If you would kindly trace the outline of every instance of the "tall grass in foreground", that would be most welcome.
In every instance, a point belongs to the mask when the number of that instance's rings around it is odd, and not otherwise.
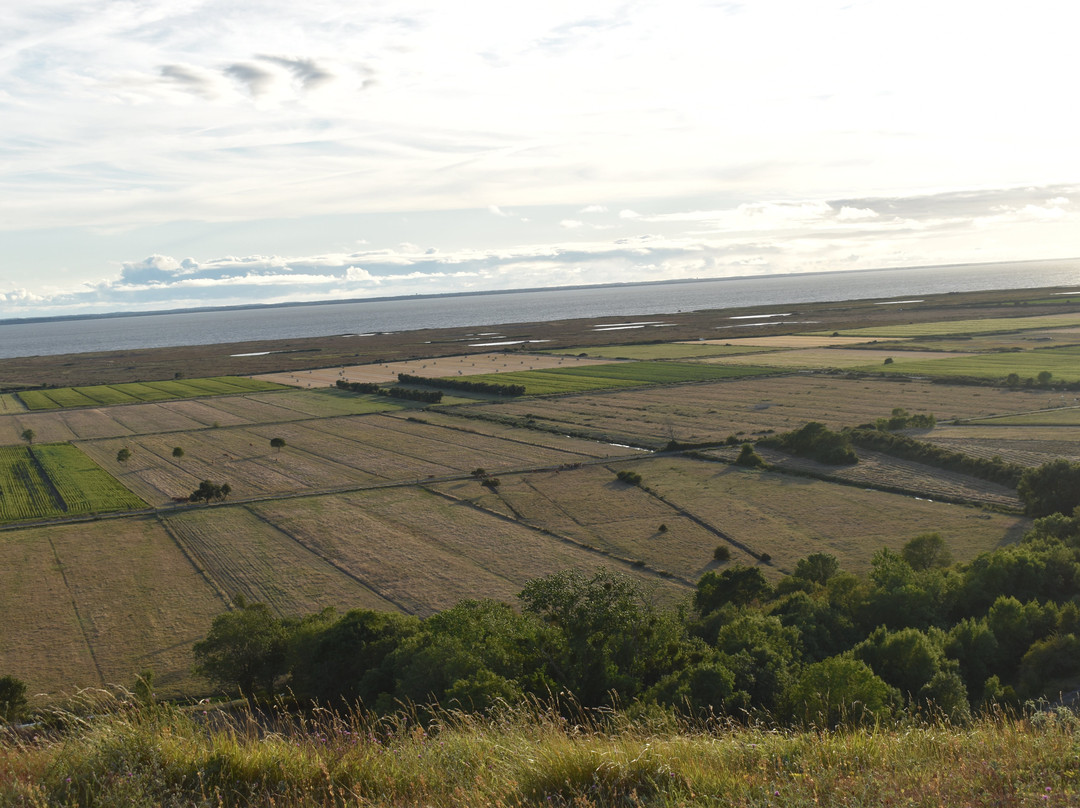
[[[1080,804],[1080,724],[1067,712],[1028,719],[984,718],[963,729],[933,722],[825,732],[776,730],[762,726],[630,720],[604,713],[574,723],[535,705],[483,718],[450,712],[423,726],[405,713],[383,720],[321,711],[302,717],[285,713],[265,716],[122,706],[90,719],[63,714],[64,729],[27,738],[0,735],[0,805],[162,806],[719,806],[1063,806]]]

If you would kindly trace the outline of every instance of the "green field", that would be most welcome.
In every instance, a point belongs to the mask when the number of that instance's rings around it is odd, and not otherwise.
[[[834,332],[840,335],[873,338],[943,336],[1005,332],[1080,326],[1080,314],[1070,313],[1023,317],[993,318],[901,324],[851,329]]]
[[[646,360],[677,359],[735,355],[768,352],[776,349],[762,346],[710,344],[701,344],[671,342],[633,345],[587,346],[573,348],[553,350],[542,352],[558,355],[577,355],[586,354],[590,357],[617,359]]]
[[[0,522],[4,522],[145,508],[146,503],[126,489],[114,478],[77,448],[68,444],[46,444],[30,447],[0,447]]]
[[[525,385],[527,395],[537,395],[582,392],[601,389],[715,380],[751,376],[775,372],[774,370],[750,366],[733,367],[686,363],[637,361],[570,368],[553,368],[529,371],[477,375],[468,377],[470,382],[485,382],[503,385]]]
[[[29,391],[13,394],[29,410],[40,410],[107,405],[257,392],[287,389],[283,386],[270,382],[243,377],[216,377],[201,379],[117,384]]]
[[[1003,379],[1014,372],[1023,380],[1036,377],[1041,371],[1052,372],[1052,381],[1080,382],[1080,345],[1068,347],[1039,349],[1031,351],[1014,351],[963,357],[897,362],[897,366],[867,365],[861,370],[950,377],[974,377],[990,379]]]

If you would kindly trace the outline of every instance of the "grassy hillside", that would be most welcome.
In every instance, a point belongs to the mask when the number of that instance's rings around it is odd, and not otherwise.
[[[65,733],[22,740],[0,735],[0,804],[28,806],[65,805],[253,806],[257,805],[328,806],[598,806],[817,806],[855,808],[874,806],[1069,806],[1077,803],[1080,738],[1075,717],[1051,714],[1024,720],[986,718],[967,728],[915,721],[901,727],[834,731],[775,731],[767,727],[632,721],[609,715],[569,722],[548,710],[525,708],[487,719],[449,713],[423,728],[402,714],[380,722],[322,712],[309,717],[226,715],[128,708],[71,723]]]

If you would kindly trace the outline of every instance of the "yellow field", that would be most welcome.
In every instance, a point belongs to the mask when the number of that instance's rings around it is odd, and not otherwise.
[[[945,425],[936,428],[924,438],[942,447],[979,457],[991,458],[997,455],[1010,462],[1033,467],[1061,458],[1080,463],[1080,427],[1056,426],[980,426],[976,425],[954,426]]]

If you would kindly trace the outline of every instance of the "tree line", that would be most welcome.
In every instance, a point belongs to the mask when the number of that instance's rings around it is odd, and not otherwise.
[[[1040,519],[1019,544],[983,554],[968,564],[953,564],[944,541],[934,532],[913,538],[899,552],[880,550],[865,577],[844,571],[834,556],[817,552],[799,561],[791,573],[773,585],[758,568],[738,565],[705,573],[688,602],[664,608],[635,580],[603,568],[590,575],[571,569],[526,583],[514,605],[492,600],[468,600],[425,618],[362,609],[340,614],[330,610],[299,618],[277,617],[264,605],[238,601],[236,609],[216,618],[206,639],[194,645],[197,670],[225,691],[239,691],[252,700],[288,689],[298,700],[391,712],[405,702],[475,710],[528,697],[572,699],[576,706],[649,710],[651,705],[695,715],[714,714],[833,725],[883,720],[906,710],[938,710],[957,722],[996,705],[1018,706],[1026,699],[1054,698],[1080,677],[1080,517],[1056,514]]]

